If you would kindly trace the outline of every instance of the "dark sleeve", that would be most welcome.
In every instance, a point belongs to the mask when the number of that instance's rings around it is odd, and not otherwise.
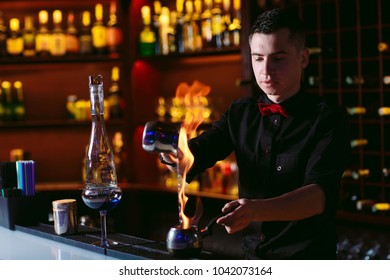
[[[201,173],[207,169],[215,165],[217,161],[225,159],[233,150],[233,146],[229,131],[228,117],[228,113],[225,113],[220,120],[215,123],[211,128],[205,131],[198,136],[189,140],[189,147],[195,158],[194,163],[187,175],[187,182],[191,182],[196,175]]]
[[[307,165],[305,174],[304,185],[313,183],[318,185],[324,190],[326,198],[325,207],[325,212],[335,213],[337,207],[338,191],[342,175],[350,159],[350,140],[348,119],[346,112],[341,108],[337,107],[321,112],[323,117],[318,125],[317,138]]]

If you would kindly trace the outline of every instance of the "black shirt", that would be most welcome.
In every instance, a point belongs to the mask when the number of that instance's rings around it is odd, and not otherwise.
[[[228,156],[231,152],[235,152],[239,173],[239,196],[243,198],[269,198],[278,196],[309,184],[317,184],[323,189],[326,197],[324,213],[304,219],[293,221],[253,222],[245,230],[243,246],[248,258],[273,259],[331,259],[336,257],[336,235],[334,222],[337,205],[339,183],[348,159],[350,150],[350,139],[348,133],[348,124],[345,110],[328,102],[320,97],[300,92],[280,104],[288,112],[288,118],[278,114],[261,116],[257,102],[272,103],[265,94],[259,96],[241,99],[234,102],[226,113],[211,128],[189,142],[189,146],[195,158],[194,164],[187,176],[189,182],[196,175]]]

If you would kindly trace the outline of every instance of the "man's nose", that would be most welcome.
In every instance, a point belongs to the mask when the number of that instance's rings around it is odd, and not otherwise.
[[[265,59],[264,62],[261,74],[266,75],[271,75],[273,71],[273,68],[270,61],[267,59]]]

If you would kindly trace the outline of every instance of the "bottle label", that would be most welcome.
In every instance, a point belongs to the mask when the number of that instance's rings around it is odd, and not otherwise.
[[[66,39],[64,34],[53,34],[52,37],[51,54],[54,55],[65,55],[66,51]]]
[[[23,39],[21,38],[16,38],[12,39],[8,39],[7,42],[7,50],[10,55],[18,55],[22,53],[23,51],[24,46],[23,43]]]
[[[107,44],[107,38],[106,27],[102,26],[94,26],[92,29],[92,42],[94,47],[97,48],[104,48]]]
[[[49,51],[50,47],[50,35],[48,34],[38,34],[36,37],[36,51],[38,52]]]

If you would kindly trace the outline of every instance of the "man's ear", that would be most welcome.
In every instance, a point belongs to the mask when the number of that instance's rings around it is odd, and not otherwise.
[[[302,69],[306,68],[309,62],[309,50],[308,48],[304,48],[301,52],[301,63]]]

